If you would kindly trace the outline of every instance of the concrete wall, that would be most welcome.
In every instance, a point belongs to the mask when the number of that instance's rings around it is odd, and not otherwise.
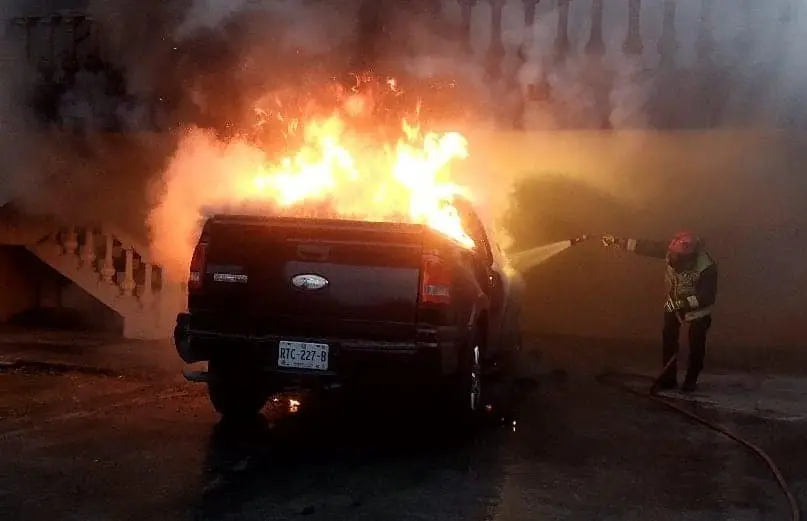
[[[680,133],[626,133],[572,132],[520,134],[500,133],[472,136],[472,151],[478,170],[467,174],[490,191],[505,194],[514,181],[518,187],[509,226],[516,242],[515,251],[583,233],[665,238],[681,227],[694,229],[702,235],[720,264],[719,303],[713,330],[714,343],[759,347],[790,346],[807,349],[807,320],[803,319],[807,297],[807,183],[807,152],[804,136],[770,133],[717,131]],[[663,302],[663,263],[609,250],[591,242],[566,251],[526,274],[529,281],[527,327],[544,334],[658,340]]]
[[[109,332],[122,332],[122,321],[121,317],[41,261],[23,247],[15,246],[0,246],[0,323],[6,323],[20,320],[23,315],[27,321],[33,321],[40,325],[50,325],[58,327],[67,323],[74,327]],[[47,311],[34,311],[38,309]]]
[[[71,283],[64,286],[61,291],[61,305],[66,308],[73,310],[79,313],[87,329],[113,333],[122,333],[123,327],[123,321],[120,315],[105,306],[84,290],[75,284]]]
[[[35,306],[38,300],[36,280],[37,275],[29,263],[25,262],[22,248],[3,246],[0,250],[0,322],[6,322],[14,315]]]
[[[664,238],[683,226],[699,232],[720,264],[720,294],[713,334],[714,343],[765,349],[786,346],[807,350],[807,320],[803,320],[807,291],[807,236],[802,228],[807,222],[807,138],[797,134],[724,130],[697,132],[554,132],[536,133],[480,132],[470,135],[471,158],[458,180],[473,185],[484,207],[510,201],[514,205],[508,228],[516,240],[515,249],[523,249],[586,232]],[[527,327],[543,334],[658,340],[663,299],[663,263],[602,249],[593,241],[562,253],[526,274],[529,284],[527,299]],[[31,303],[32,290],[25,283],[46,275],[30,273],[31,258],[13,261],[3,249],[0,253],[0,319]],[[63,293],[63,304],[80,307],[95,305]],[[90,312],[101,324],[109,320],[98,308]]]

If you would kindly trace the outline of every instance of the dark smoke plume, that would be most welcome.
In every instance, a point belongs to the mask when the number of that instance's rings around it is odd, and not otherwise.
[[[727,266],[725,284],[733,303],[725,312],[736,337],[760,340],[759,330],[784,339],[797,339],[796,301],[803,286],[804,208],[803,140],[790,132],[804,128],[806,75],[804,2],[793,0],[751,1],[723,0],[686,2],[642,1],[640,54],[629,34],[628,0],[603,1],[601,42],[591,36],[595,0],[573,0],[569,5],[568,41],[558,40],[559,2],[539,1],[536,22],[525,29],[522,1],[505,1],[502,77],[486,76],[485,60],[490,47],[489,4],[478,1],[471,22],[471,55],[461,54],[459,2],[443,1],[437,14],[430,2],[168,0],[150,3],[96,0],[86,8],[105,28],[102,44],[113,87],[89,70],[54,110],[74,131],[68,133],[38,123],[30,100],[37,91],[37,62],[25,67],[22,41],[7,37],[0,49],[1,193],[31,210],[55,213],[66,220],[111,220],[145,238],[147,218],[157,186],[187,128],[206,129],[223,140],[255,126],[255,102],[285,89],[303,91],[326,80],[350,87],[358,70],[405,77],[437,99],[460,101],[447,120],[465,111],[483,121],[507,111],[497,122],[511,124],[521,107],[526,128],[575,131],[527,140],[493,131],[482,144],[501,152],[486,158],[495,175],[475,181],[475,188],[507,199],[513,179],[538,178],[521,186],[515,235],[524,247],[598,227],[621,233],[665,236],[681,226],[699,228]],[[578,288],[541,287],[541,297],[568,295],[569,309],[544,315],[547,328],[566,322],[566,330],[628,332],[637,324],[652,324],[655,314],[638,319],[629,311],[632,302],[649,302],[656,296],[652,278],[635,284],[632,269],[592,255],[592,281],[579,278],[580,265],[564,281]],[[603,280],[647,289],[645,294],[631,294],[615,308],[597,307],[611,296]],[[656,129],[725,131],[704,140],[682,132],[659,139]],[[761,130],[753,139],[726,131],[739,127]],[[628,132],[591,136],[578,129],[604,129]],[[567,181],[545,181],[546,172],[559,172]],[[671,4],[678,4],[672,26],[667,21]],[[568,54],[561,61],[556,54],[568,42]],[[770,303],[761,315],[753,301]],[[655,336],[654,325],[640,331]],[[440,91],[431,84],[456,86]],[[24,8],[7,6],[5,14]],[[554,300],[546,309],[560,309]]]
[[[412,31],[416,30],[421,46],[430,33],[429,46],[444,43],[434,30],[434,13],[407,2],[349,0],[340,2],[267,0],[262,2],[187,1],[177,0],[144,4],[131,2],[92,0],[84,10],[102,27],[100,45],[105,64],[93,55],[82,57],[73,83],[64,89],[52,112],[62,128],[37,123],[31,100],[36,91],[44,89],[36,76],[35,64],[26,65],[20,33],[6,38],[3,48],[4,135],[0,138],[0,148],[14,159],[5,165],[2,177],[5,200],[14,199],[28,210],[56,213],[66,220],[113,220],[145,238],[143,215],[147,214],[152,183],[172,154],[178,138],[185,128],[211,129],[223,139],[242,133],[256,123],[255,102],[274,92],[305,89],[334,81],[348,87],[355,82],[354,73],[372,72],[382,75],[419,72],[419,66],[403,63],[412,56]],[[424,87],[442,102],[457,98],[455,88],[448,98],[430,85]],[[432,54],[450,56],[451,48],[431,48]],[[442,84],[456,83],[456,75],[447,70]],[[8,13],[23,12],[22,6],[9,6]]]

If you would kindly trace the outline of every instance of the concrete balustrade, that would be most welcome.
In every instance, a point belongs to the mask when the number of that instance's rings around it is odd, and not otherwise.
[[[67,226],[48,234],[44,238],[26,246],[42,260],[71,280],[85,291],[121,315],[124,321],[124,336],[131,338],[169,338],[176,314],[184,305],[185,289],[183,285],[164,280],[160,266],[149,258],[147,247],[137,244],[123,234],[119,234],[104,227]]]

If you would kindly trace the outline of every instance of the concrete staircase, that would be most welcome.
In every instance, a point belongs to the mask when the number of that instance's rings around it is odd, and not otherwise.
[[[160,266],[150,259],[147,248],[113,226],[64,226],[47,217],[26,216],[8,214],[0,217],[0,244],[23,246],[43,261],[123,318],[125,338],[146,339],[169,338],[173,329],[176,313],[184,307],[185,283],[168,280]]]

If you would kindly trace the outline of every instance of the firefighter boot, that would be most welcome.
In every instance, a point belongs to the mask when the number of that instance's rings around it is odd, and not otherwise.
[[[662,364],[665,369],[664,373],[659,378],[657,384],[657,388],[661,390],[669,390],[677,387],[677,355],[679,348],[679,338],[681,325],[679,320],[675,313],[667,311],[664,315],[664,325],[662,333]]]
[[[691,322],[689,330],[689,344],[690,348],[688,368],[686,377],[682,387],[682,391],[689,393],[696,391],[698,378],[703,368],[706,349],[706,340],[707,332],[711,324],[711,317],[707,316]]]

